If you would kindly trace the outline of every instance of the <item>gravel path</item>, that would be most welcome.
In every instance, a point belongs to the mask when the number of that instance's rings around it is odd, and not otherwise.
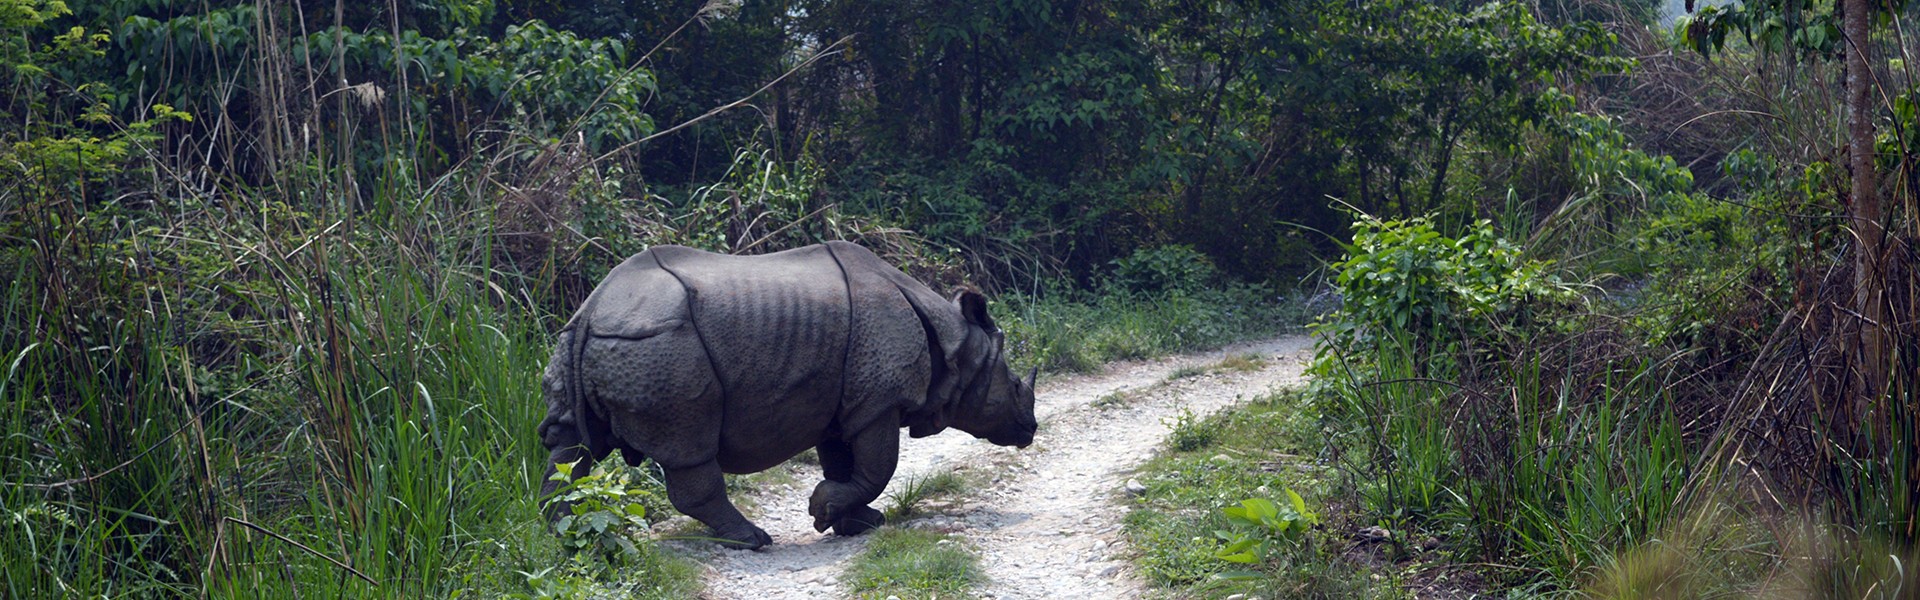
[[[1298,383],[1312,342],[1305,336],[1289,336],[1206,353],[1111,365],[1100,373],[1057,377],[1040,382],[1035,414],[1042,425],[1034,445],[1024,450],[997,447],[957,431],[902,442],[902,455],[890,492],[909,477],[951,469],[974,474],[985,483],[969,490],[959,504],[940,511],[945,515],[912,521],[912,525],[960,534],[978,550],[989,582],[980,587],[981,597],[1005,599],[1073,597],[1126,598],[1139,596],[1145,585],[1132,575],[1119,527],[1126,510],[1122,487],[1132,469],[1150,458],[1168,432],[1168,424],[1186,409],[1203,416],[1275,388]],[[806,501],[818,475],[816,468],[801,468],[792,484],[768,486],[752,494],[751,518],[772,535],[775,543],[760,551],[701,550],[709,566],[706,599],[845,598],[837,579],[851,558],[863,550],[867,536],[847,538],[813,532]],[[1268,359],[1255,371],[1214,373],[1167,382],[1167,376],[1179,368],[1211,365],[1224,357],[1252,353]],[[1094,407],[1095,400],[1122,391],[1128,399],[1105,407]],[[884,495],[874,506],[883,507],[890,499]]]

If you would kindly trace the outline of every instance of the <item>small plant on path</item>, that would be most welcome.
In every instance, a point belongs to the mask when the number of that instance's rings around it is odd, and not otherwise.
[[[1190,410],[1183,409],[1181,414],[1169,422],[1170,430],[1167,439],[1167,445],[1175,451],[1184,452],[1192,451],[1212,445],[1218,437],[1221,428],[1218,422],[1201,419]]]
[[[950,536],[931,531],[888,526],[875,531],[864,552],[856,557],[842,577],[848,591],[863,599],[877,599],[898,596],[902,598],[963,598],[982,578],[978,556],[962,543]]]
[[[892,495],[892,503],[884,512],[885,517],[890,521],[913,515],[917,510],[920,503],[938,497],[957,495],[965,490],[967,482],[963,476],[951,470],[946,470],[935,473],[908,477]]]
[[[1178,368],[1169,373],[1166,379],[1168,381],[1173,381],[1205,375],[1209,372],[1209,368],[1198,365],[1189,365]]]
[[[1301,550],[1309,544],[1308,529],[1319,522],[1318,516],[1309,510],[1303,497],[1289,488],[1286,492],[1288,502],[1284,505],[1262,498],[1245,499],[1237,506],[1224,507],[1221,511],[1229,524],[1229,528],[1216,530],[1213,535],[1226,544],[1214,553],[1215,557],[1229,562],[1246,565],[1262,565],[1277,561],[1289,561],[1293,553]],[[1217,575],[1224,579],[1258,580],[1266,576],[1258,571],[1236,571]]]

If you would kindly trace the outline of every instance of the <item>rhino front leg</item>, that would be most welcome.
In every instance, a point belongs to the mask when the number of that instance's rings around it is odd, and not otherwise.
[[[744,549],[756,549],[771,543],[771,537],[762,529],[754,525],[742,515],[726,496],[723,474],[717,462],[709,462],[688,468],[665,468],[665,484],[671,504],[679,511],[700,521],[713,529],[715,537],[722,538],[727,546]]]
[[[898,456],[898,426],[893,423],[876,423],[848,440],[829,440],[816,447],[823,469],[824,481],[817,485],[810,499],[809,513],[814,517],[816,531],[824,531],[830,527],[839,535],[858,535],[885,523],[884,515],[868,505],[881,494],[896,468]]]

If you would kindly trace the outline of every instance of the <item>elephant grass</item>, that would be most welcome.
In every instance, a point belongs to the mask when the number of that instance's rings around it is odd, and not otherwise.
[[[217,598],[300,597],[435,597],[527,592],[534,574],[560,563],[560,554],[534,502],[543,453],[531,432],[541,416],[537,372],[549,347],[542,327],[525,307],[499,309],[510,297],[486,295],[471,270],[405,251],[378,255],[361,247],[408,247],[398,234],[371,229],[292,254],[260,253],[256,258],[284,276],[262,290],[227,289],[256,320],[225,324],[179,309],[187,290],[149,289],[155,310],[128,314],[84,341],[0,339],[5,377],[0,384],[0,551],[0,597],[199,596]],[[69,316],[46,310],[42,301],[47,272],[18,277],[5,288],[4,321],[54,331]],[[223,364],[196,364],[176,336],[211,326],[231,328],[246,335]],[[689,590],[698,573],[669,566],[684,559],[662,555],[641,560],[625,574],[652,589]]]

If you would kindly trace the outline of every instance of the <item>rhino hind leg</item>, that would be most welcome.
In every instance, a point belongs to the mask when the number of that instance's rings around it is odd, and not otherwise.
[[[608,436],[606,423],[591,415],[577,415],[573,405],[562,394],[562,389],[556,385],[557,377],[550,375],[546,377],[548,412],[537,430],[549,455],[538,498],[543,505],[545,515],[550,522],[569,512],[569,503],[555,497],[559,490],[560,483],[552,478],[561,464],[572,463],[571,478],[577,479],[590,473],[595,463],[606,458],[613,448],[606,442]],[[591,447],[587,443],[582,428],[590,429],[593,434]]]
[[[712,461],[689,468],[665,468],[667,490],[670,502],[679,511],[700,521],[713,529],[714,537],[722,539],[725,546],[743,549],[756,549],[771,543],[771,538],[765,531],[749,522],[726,497],[723,474],[717,462]]]

